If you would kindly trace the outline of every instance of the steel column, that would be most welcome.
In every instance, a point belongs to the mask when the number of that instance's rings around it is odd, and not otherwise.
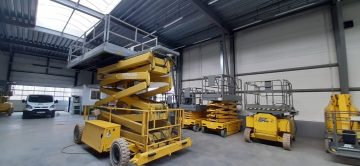
[[[176,85],[177,85],[175,90],[176,100],[177,107],[179,107],[181,98],[180,96],[182,87],[182,82],[184,81],[182,81],[183,63],[183,49],[180,49],[179,51],[180,55],[178,56],[176,56]]]
[[[10,52],[9,58],[7,71],[6,80],[6,86],[5,88],[7,92],[9,92],[12,90],[10,89],[11,81],[10,79],[11,75],[12,68],[14,53],[13,48],[14,47],[10,46],[10,50],[9,54]]]
[[[75,72],[74,83],[74,87],[76,87],[78,83],[78,79],[79,73],[81,71],[77,70]]]
[[[229,75],[235,78],[236,74],[235,75],[236,71],[235,64],[236,59],[235,48],[235,37],[233,33],[232,32],[229,36],[229,54],[230,52],[229,59],[229,68],[230,70]]]
[[[331,9],[332,23],[333,31],[335,42],[336,50],[338,65],[339,77],[341,93],[345,94],[349,93],[349,85],[348,72],[347,55],[346,48],[345,35],[343,23],[342,2],[341,0],[333,0],[333,2],[330,8]]]

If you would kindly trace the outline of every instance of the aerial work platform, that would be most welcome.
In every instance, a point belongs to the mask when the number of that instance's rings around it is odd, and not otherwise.
[[[83,69],[92,70],[112,64],[117,61],[148,52],[152,52],[160,56],[166,57],[179,55],[179,53],[160,45],[159,45],[157,37],[147,32],[125,22],[110,15],[107,15],[88,30],[77,40],[71,43],[69,47],[69,51],[67,68],[82,70]]]

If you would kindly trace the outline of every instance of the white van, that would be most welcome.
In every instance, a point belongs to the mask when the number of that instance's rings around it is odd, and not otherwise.
[[[22,100],[22,102],[26,104],[23,113],[22,118],[24,119],[29,118],[33,116],[50,116],[52,119],[55,115],[55,103],[59,103],[58,102],[57,100],[54,100],[54,97],[50,95],[29,95],[26,100]]]

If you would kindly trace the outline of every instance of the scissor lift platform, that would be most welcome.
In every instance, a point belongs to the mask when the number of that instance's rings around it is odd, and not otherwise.
[[[95,70],[102,67],[107,66],[121,60],[131,57],[143,54],[147,52],[155,53],[159,58],[179,55],[179,53],[165,47],[159,45],[157,37],[147,32],[129,24],[110,15],[107,15],[76,40],[71,43],[69,47],[69,51],[67,68],[82,70],[84,69],[89,70]]]

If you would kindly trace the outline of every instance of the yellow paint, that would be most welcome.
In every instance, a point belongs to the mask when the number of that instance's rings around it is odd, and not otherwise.
[[[90,120],[85,122],[85,125],[81,140],[82,140],[82,142],[88,145],[100,153],[109,151],[112,143],[115,139],[120,137],[120,125],[100,120]]]
[[[254,115],[246,117],[246,127],[252,129],[252,133],[251,136],[252,138],[268,140],[271,141],[282,142],[282,133],[290,133],[293,137],[295,134],[295,130],[294,121],[293,117],[289,116],[282,117],[278,117],[271,114],[263,113],[259,113]]]
[[[331,99],[328,105],[325,109],[325,117],[326,127],[328,132],[333,132],[335,128],[336,127],[337,131],[336,132],[340,134],[341,134],[343,130],[352,130],[356,132],[360,137],[360,133],[358,132],[359,128],[359,122],[350,120],[352,116],[359,116],[359,112],[356,107],[352,105],[351,100],[351,95],[349,94],[335,94],[331,96]],[[335,123],[335,127],[333,122],[337,122]]]
[[[113,140],[120,137],[125,138],[129,144],[128,149],[135,154],[131,160],[131,164],[142,165],[159,158],[191,146],[191,139],[182,139],[183,109],[169,109],[167,105],[150,100],[150,97],[167,92],[172,89],[172,83],[171,70],[172,62],[166,59],[157,58],[151,51],[134,57],[119,61],[115,64],[98,69],[97,77],[100,81],[100,91],[108,95],[107,97],[96,102],[94,106],[84,109],[84,117],[87,118],[91,110],[100,112],[97,120],[90,120],[86,121],[82,137],[82,141],[99,152],[108,152]],[[119,131],[115,137],[104,138],[100,136],[105,134],[116,127]],[[162,86],[150,91],[149,86],[153,83],[157,83],[160,82]],[[174,115],[174,122],[170,123],[172,117],[169,115]]]
[[[235,120],[227,122],[214,122],[206,120],[202,120],[202,126],[207,128],[208,129],[218,131],[224,129],[228,130],[227,131],[227,135],[236,134],[234,133],[240,132],[241,125],[242,121],[240,119],[236,119],[238,120]]]

